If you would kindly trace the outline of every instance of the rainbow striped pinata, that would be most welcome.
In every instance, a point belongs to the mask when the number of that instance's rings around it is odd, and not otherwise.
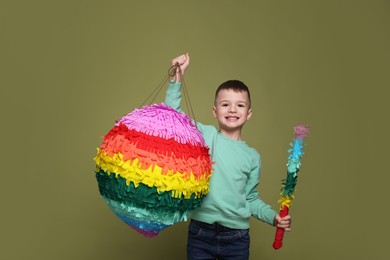
[[[118,217],[131,227],[148,237],[155,236],[162,230],[176,223],[186,221],[193,210],[200,206],[202,199],[209,191],[209,180],[212,170],[212,164],[210,159],[209,150],[201,134],[191,119],[187,116],[162,103],[143,107],[135,110],[120,119],[105,136],[95,158],[96,164],[96,176],[100,193],[107,204]]]

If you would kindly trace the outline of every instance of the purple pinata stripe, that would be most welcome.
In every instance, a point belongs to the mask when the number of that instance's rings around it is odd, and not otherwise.
[[[125,125],[128,129],[147,134],[147,135],[156,136],[166,139],[170,139],[172,138],[176,141],[183,144],[190,143],[194,145],[199,145],[206,146],[205,142],[201,134],[189,117],[183,113],[181,113],[162,103],[143,107],[140,109],[136,109],[119,120],[116,124],[117,126],[121,123]]]

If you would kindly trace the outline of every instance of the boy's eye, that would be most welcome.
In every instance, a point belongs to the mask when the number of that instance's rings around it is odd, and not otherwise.
[[[245,107],[245,105],[244,104],[240,104],[237,106],[241,107]]]
[[[220,104],[224,107],[228,106],[228,104],[224,103],[222,104]]]

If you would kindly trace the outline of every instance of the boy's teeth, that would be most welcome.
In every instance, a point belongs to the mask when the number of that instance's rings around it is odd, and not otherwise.
[[[238,117],[230,116],[225,118],[229,119],[238,119]]]

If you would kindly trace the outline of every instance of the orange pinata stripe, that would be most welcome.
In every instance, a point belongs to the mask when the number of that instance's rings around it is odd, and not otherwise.
[[[162,168],[162,174],[165,174],[169,171],[176,171],[184,173],[192,173],[197,178],[205,173],[211,173],[212,169],[211,167],[210,158],[207,153],[200,154],[196,157],[191,157],[185,158],[181,157],[177,157],[172,152],[169,156],[165,153],[159,153],[138,148],[135,142],[128,139],[124,136],[119,134],[111,136],[102,144],[100,149],[112,157],[117,153],[122,153],[124,161],[132,160],[137,158],[141,169],[146,169],[153,165],[157,165]]]
[[[112,173],[125,179],[128,186],[132,181],[137,188],[140,182],[150,187],[156,187],[158,191],[172,191],[173,197],[179,197],[183,196],[186,198],[190,198],[193,193],[197,197],[203,196],[208,193],[209,189],[208,183],[211,175],[209,171],[202,175],[198,175],[196,179],[193,173],[183,173],[176,171],[168,170],[164,175],[162,172],[162,168],[157,165],[152,165],[146,169],[141,168],[138,157],[132,160],[124,161],[122,154],[117,153],[112,156],[108,155],[103,151],[98,149],[98,153],[95,159],[97,167],[108,173]]]
[[[180,143],[176,142],[173,138],[169,139],[165,139],[157,136],[154,136],[128,129],[125,125],[121,124],[111,129],[108,134],[104,136],[104,140],[100,148],[105,148],[105,146],[112,146],[115,152],[123,152],[123,144],[117,143],[111,143],[113,138],[118,135],[124,136],[124,140],[128,140],[136,145],[140,149],[150,151],[158,154],[162,153],[170,156],[172,154],[176,157],[186,159],[192,157],[196,158],[200,156],[207,156],[208,154],[209,148],[199,143],[198,145],[193,145],[189,143],[185,144]]]

